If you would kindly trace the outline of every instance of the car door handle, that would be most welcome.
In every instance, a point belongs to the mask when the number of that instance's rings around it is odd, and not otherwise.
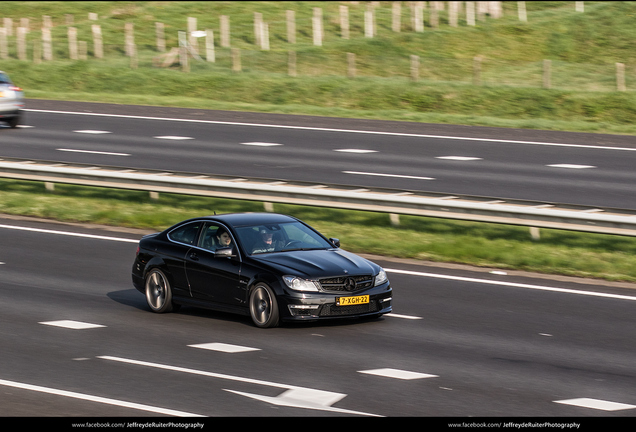
[[[189,256],[190,259],[194,261],[198,261],[199,259],[196,253],[191,253]]]

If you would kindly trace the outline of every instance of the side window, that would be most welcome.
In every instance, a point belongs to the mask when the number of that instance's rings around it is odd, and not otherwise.
[[[233,246],[233,241],[231,236],[224,226],[209,222],[205,223],[200,238],[198,246],[205,249],[214,251],[219,248]]]
[[[202,232],[198,246],[205,249],[210,250],[215,250],[217,247],[216,234],[218,229],[219,229],[218,225],[210,223],[206,223]]]
[[[170,239],[174,241],[187,244],[192,245],[196,244],[197,235],[202,222],[193,222],[177,228],[169,233]]]

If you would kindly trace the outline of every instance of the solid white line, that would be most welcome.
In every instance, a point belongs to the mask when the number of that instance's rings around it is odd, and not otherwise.
[[[50,388],[5,380],[0,380],[0,385],[43,393],[73,398],[88,401],[112,405],[128,408],[156,413],[181,417],[190,417],[188,416],[202,417],[201,415],[180,411],[156,407],[135,403],[118,400],[96,396],[68,391]]]
[[[0,224],[0,228],[27,231],[44,233],[51,234],[72,236],[96,239],[115,241],[123,242],[138,243],[140,240],[122,238],[105,236],[86,234],[52,230],[35,228],[28,227],[24,227]]]
[[[435,178],[406,175],[391,174],[373,173],[367,172],[347,171],[343,171],[343,173],[348,174],[358,175],[375,176],[383,177],[402,178],[410,179],[425,180],[435,180]]]
[[[100,151],[94,151],[84,150],[72,149],[58,148],[57,151],[68,152],[86,153],[93,154],[110,155],[117,156],[132,156],[130,155],[131,154]]]
[[[438,274],[392,269],[385,269],[384,271],[402,274],[418,276],[444,279],[462,281],[486,284],[515,287],[529,289],[557,292],[581,295],[636,301],[636,296],[631,296],[603,293],[588,291],[577,290],[536,285],[499,281],[488,280],[473,278]]]
[[[62,111],[31,109],[25,109],[24,111],[47,113],[77,115],[96,116],[122,118],[165,121],[185,122],[207,124],[215,124],[244,126],[288,129],[351,133],[378,135],[431,138],[485,142],[491,142],[520,144],[554,146],[595,149],[627,151],[636,151],[636,148],[574,144],[545,142],[478,138],[421,134],[372,131],[342,129],[296,126],[263,124],[220,121],[187,119],[165,118],[160,117],[138,116],[97,113],[93,113]]]

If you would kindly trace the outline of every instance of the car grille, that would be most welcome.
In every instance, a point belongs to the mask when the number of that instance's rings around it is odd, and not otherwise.
[[[373,286],[373,276],[367,275],[361,275],[357,276],[343,276],[320,279],[319,282],[321,286],[322,290],[334,292],[353,292],[369,288]]]
[[[323,317],[332,316],[341,316],[354,315],[377,312],[379,310],[377,301],[373,300],[370,303],[366,304],[347,306],[338,306],[334,304],[323,305],[319,312],[319,316]]]

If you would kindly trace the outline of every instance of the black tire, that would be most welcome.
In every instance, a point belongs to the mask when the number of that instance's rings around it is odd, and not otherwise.
[[[172,299],[172,292],[169,280],[161,270],[157,269],[152,269],[146,277],[145,284],[145,293],[147,302],[152,311],[156,313],[166,313],[174,310]]]
[[[250,315],[254,324],[260,328],[265,328],[276,327],[279,323],[279,310],[275,294],[270,287],[263,283],[259,283],[251,290],[249,301],[249,307]]]

